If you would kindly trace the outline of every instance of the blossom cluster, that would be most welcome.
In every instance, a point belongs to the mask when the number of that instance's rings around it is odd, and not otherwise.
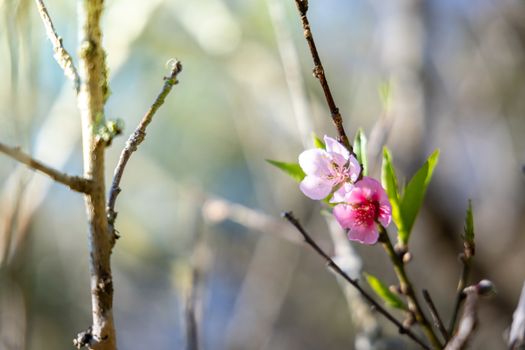
[[[335,204],[333,214],[343,229],[347,230],[349,239],[365,244],[375,244],[379,238],[378,224],[388,226],[391,221],[391,206],[387,195],[381,185],[376,179],[361,175],[361,167],[356,157],[340,143],[331,137],[324,136],[325,149],[310,149],[303,152],[299,155],[299,164],[306,175],[300,184],[301,191],[308,197],[315,200],[322,200],[328,198],[329,202]]]

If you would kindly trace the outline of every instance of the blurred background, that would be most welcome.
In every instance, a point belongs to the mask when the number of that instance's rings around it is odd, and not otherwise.
[[[148,130],[148,136],[128,165],[117,206],[119,238],[113,254],[116,324],[120,349],[184,349],[188,343],[188,305],[194,307],[200,348],[206,349],[405,349],[414,346],[398,336],[396,329],[366,308],[353,292],[341,285],[279,215],[291,209],[325,249],[355,274],[364,269],[390,284],[396,281],[382,248],[350,245],[330,219],[320,214],[320,204],[303,197],[294,181],[265,162],[267,158],[293,162],[305,147],[312,147],[311,132],[336,136],[318,82],[311,76],[312,65],[293,0],[149,0],[107,0],[103,35],[113,92],[106,107],[107,119],[121,118],[126,126],[123,137],[116,138],[106,154],[108,182],[126,139],[158,93],[171,58],[181,59],[184,69],[174,90]],[[473,202],[477,246],[472,281],[487,277],[497,285],[497,296],[481,300],[479,329],[471,348],[495,349],[505,347],[505,335],[525,277],[524,199],[525,129],[525,5],[524,1],[398,0],[310,0],[309,17],[329,81],[349,135],[362,126],[369,139],[369,157],[373,173],[379,176],[379,154],[384,143],[392,149],[400,180],[405,183],[435,148],[441,149],[440,161],[412,235],[411,248],[414,258],[407,268],[417,287],[429,289],[445,321],[449,321],[461,266],[456,256],[462,251],[461,235],[468,198]],[[0,349],[70,349],[74,335],[91,324],[87,241],[83,197],[1,155],[0,166]],[[36,158],[72,174],[82,174],[79,118],[72,86],[57,65],[34,3],[28,0],[2,0],[0,12],[0,141],[21,147]],[[50,1],[46,4],[65,46],[76,59],[76,11],[74,1]],[[377,90],[385,81],[391,81],[393,104],[389,111],[383,110]]]

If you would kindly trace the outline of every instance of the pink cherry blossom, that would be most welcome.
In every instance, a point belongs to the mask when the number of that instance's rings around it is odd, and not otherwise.
[[[323,137],[327,149],[310,149],[303,152],[299,155],[299,163],[306,175],[300,185],[301,191],[307,196],[315,200],[320,200],[326,198],[335,188],[344,183],[357,181],[360,171],[360,166],[357,160],[344,146],[334,139],[327,136]]]
[[[391,206],[385,191],[377,180],[369,177],[363,177],[360,181],[356,182],[352,188],[345,193],[338,193],[338,198],[342,202],[334,207],[333,212],[336,219],[343,228],[348,230],[348,236],[350,240],[354,240],[364,244],[375,244],[379,236],[377,222],[385,227],[389,225],[391,221]]]

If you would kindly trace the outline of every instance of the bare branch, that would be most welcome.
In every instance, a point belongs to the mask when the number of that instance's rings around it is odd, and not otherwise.
[[[178,61],[174,61],[173,64],[170,75],[168,77],[164,77],[164,84],[161,91],[150,108],[146,113],[140,123],[135,130],[133,134],[131,134],[126,143],[125,147],[122,151],[117,165],[114,172],[113,181],[109,192],[109,196],[106,210],[111,232],[114,232],[114,222],[116,218],[115,206],[117,198],[121,190],[119,186],[126,166],[133,152],[137,150],[138,146],[142,143],[146,135],[146,129],[152,120],[155,114],[164,103],[165,99],[172,89],[178,82],[177,78],[179,73],[182,71],[182,64]]]
[[[308,0],[295,0],[299,13],[304,33],[304,36],[308,44],[314,64],[313,74],[319,81],[324,93],[326,101],[330,111],[332,119],[338,133],[338,141],[344,144],[347,149],[353,154],[353,149],[344,130],[343,120],[338,107],[337,107],[333,97],[327,80],[325,74],[324,68],[320,59],[307,16],[308,6]]]
[[[77,176],[70,176],[50,167],[35,159],[23,152],[17,147],[10,147],[0,142],[0,151],[10,157],[22,163],[35,170],[39,171],[48,176],[52,179],[71,188],[73,190],[82,193],[89,193],[91,186],[90,180]]]
[[[470,272],[473,258],[475,254],[475,246],[473,241],[469,241],[465,239],[464,242],[464,251],[460,254],[459,258],[462,264],[462,269],[460,279],[459,279],[453,311],[449,326],[448,333],[453,334],[454,333],[460,309],[462,304],[465,299],[465,295],[463,292],[464,288],[466,287],[470,276]]]
[[[328,254],[324,252],[305,230],[297,219],[293,215],[290,211],[283,213],[283,217],[291,223],[301,234],[308,245],[327,262],[329,268],[330,268],[336,273],[358,290],[361,295],[367,300],[369,304],[377,310],[381,314],[396,326],[401,334],[405,334],[423,348],[426,349],[431,349],[409,329],[405,327],[381,305],[377,302],[359,285],[358,280],[352,278],[338,266]]]
[[[446,342],[450,337],[445,327],[432,299],[428,291],[429,290],[424,289],[423,292],[424,299],[427,304],[428,307],[434,322],[434,324],[439,331],[440,331],[442,335]]]
[[[53,46],[54,54],[54,58],[63,70],[65,75],[72,81],[75,92],[78,94],[80,89],[80,78],[71,56],[65,48],[63,47],[62,38],[57,34],[52,21],[43,0],[35,0],[39,13],[45,27],[47,35]]]
[[[188,350],[199,350],[198,331],[198,325],[196,312],[198,301],[198,291],[200,279],[200,274],[198,269],[196,266],[192,266],[191,271],[191,279],[189,287],[188,295],[186,296],[185,309],[186,333],[186,339],[187,343],[186,348]]]

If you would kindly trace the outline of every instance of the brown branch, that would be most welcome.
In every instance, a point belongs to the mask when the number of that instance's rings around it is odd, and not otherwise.
[[[287,220],[299,231],[308,245],[327,262],[329,268],[331,269],[354,287],[367,301],[370,305],[391,322],[396,325],[400,334],[405,334],[424,349],[431,349],[421,340],[409,329],[405,327],[381,305],[377,302],[359,285],[358,280],[353,279],[340,268],[332,259],[328,254],[324,252],[305,230],[297,219],[293,215],[291,212],[286,212],[281,215]]]
[[[78,94],[80,89],[80,78],[71,56],[65,48],[63,47],[62,38],[58,36],[43,0],[35,0],[39,13],[44,25],[48,37],[53,45],[54,57],[57,62],[63,70],[65,75],[72,81],[75,92]]]
[[[173,64],[170,75],[168,77],[164,77],[164,84],[161,91],[150,108],[146,113],[140,123],[135,130],[133,134],[131,134],[126,143],[125,147],[122,151],[117,165],[114,172],[112,184],[109,192],[109,196],[106,210],[111,232],[115,238],[114,224],[116,217],[115,206],[118,195],[121,191],[120,184],[125,168],[133,152],[137,150],[138,146],[142,143],[146,135],[146,129],[152,120],[155,114],[164,103],[165,99],[172,89],[178,82],[177,78],[179,73],[182,71],[182,66],[179,61],[175,61]]]
[[[471,262],[473,257],[475,253],[475,249],[473,244],[466,241],[464,243],[464,252],[460,254],[460,258],[462,265],[462,269],[460,278],[458,284],[454,307],[451,319],[448,330],[449,335],[454,333],[460,309],[462,304],[465,299],[465,295],[463,291],[467,285],[469,279],[471,267]]]
[[[445,327],[432,299],[428,291],[429,290],[424,289],[423,292],[424,299],[427,304],[435,326],[441,333],[446,342],[450,337]]]
[[[70,176],[50,167],[35,159],[23,152],[17,147],[10,147],[0,142],[0,152],[1,152],[23,164],[46,175],[55,181],[69,187],[73,190],[82,193],[88,193],[91,188],[91,183],[88,179],[77,176]]]
[[[416,320],[431,343],[434,348],[441,350],[442,346],[425,315],[416,296],[413,286],[406,273],[405,265],[401,257],[397,254],[387,233],[386,229],[382,226],[380,226],[379,242],[382,244],[392,263],[397,277],[400,283],[401,292],[405,295],[408,301],[409,310],[414,314]]]
[[[199,350],[198,333],[198,326],[197,321],[196,312],[198,297],[198,287],[200,276],[197,267],[192,266],[191,271],[191,279],[188,293],[185,304],[186,333],[186,342],[187,340],[186,349],[189,350]]]
[[[461,320],[460,320],[457,333],[452,337],[445,348],[445,350],[458,350],[466,348],[469,340],[474,332],[478,322],[477,311],[477,304],[480,294],[478,288],[475,286],[470,286],[463,291],[465,298],[465,306]]]
[[[313,72],[314,76],[318,79],[323,90],[327,104],[331,113],[331,117],[338,133],[338,141],[345,145],[348,150],[353,154],[353,149],[344,130],[343,120],[338,107],[337,107],[331,92],[319,54],[312,34],[307,16],[308,6],[308,0],[295,0],[297,8],[299,12],[301,20],[305,38],[308,44],[314,64]]]
[[[89,331],[84,333],[85,337],[79,339],[89,338],[87,343],[78,342],[77,346],[86,346],[92,350],[115,350],[117,346],[113,314],[113,284],[110,260],[112,244],[112,240],[108,230],[108,222],[106,217],[105,194],[105,176],[104,172],[105,144],[101,142],[98,132],[105,123],[104,112],[104,105],[108,95],[107,72],[105,61],[105,53],[102,46],[102,36],[100,21],[104,6],[103,0],[78,0],[79,24],[79,55],[80,59],[79,70],[81,82],[78,97],[78,104],[81,116],[82,128],[84,176],[92,181],[93,185],[90,193],[85,196],[85,202],[89,228],[89,258],[91,289],[92,311],[93,321]]]

